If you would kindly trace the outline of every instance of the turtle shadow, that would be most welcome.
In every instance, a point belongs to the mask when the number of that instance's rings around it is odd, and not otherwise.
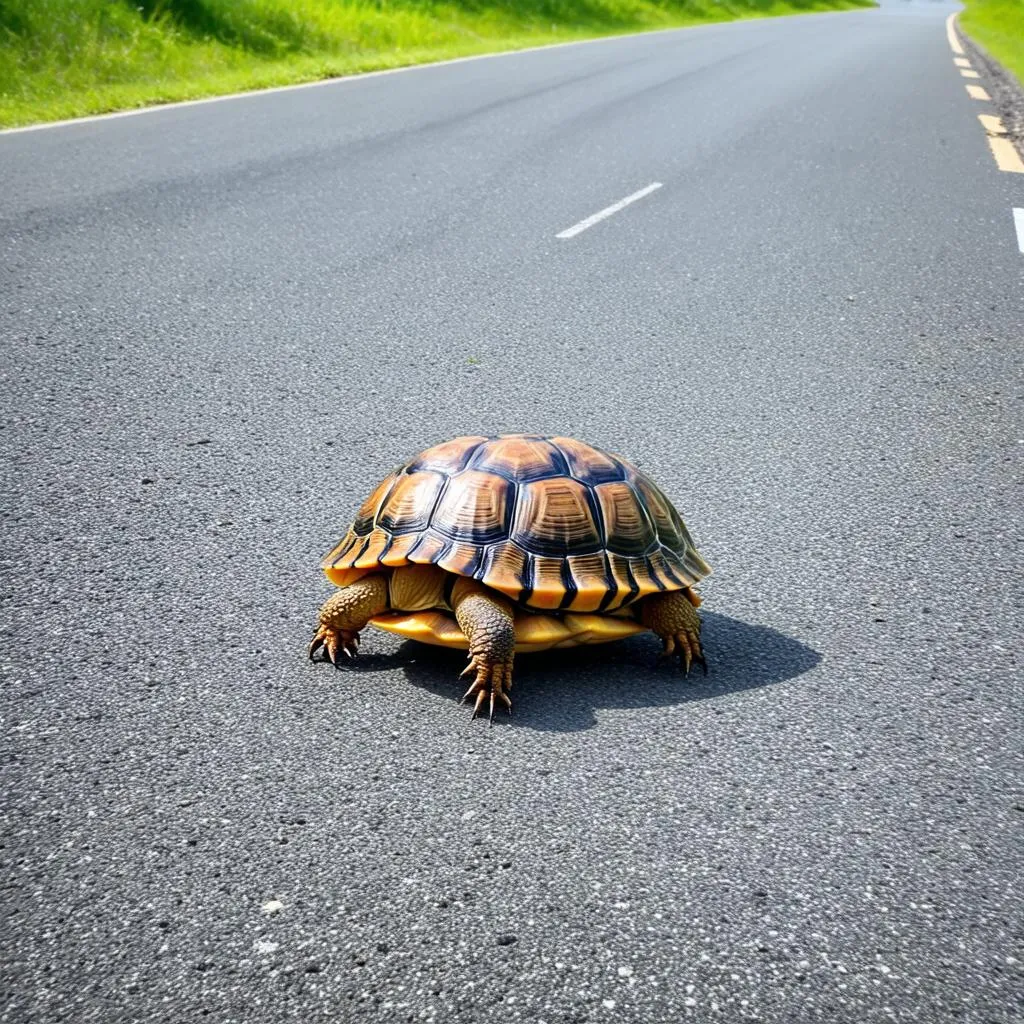
[[[662,708],[776,684],[806,673],[821,663],[822,656],[810,647],[774,629],[711,612],[702,612],[704,623],[702,635],[710,669],[705,677],[696,666],[687,678],[670,665],[657,666],[660,642],[648,633],[607,644],[518,656],[515,669],[516,725],[541,731],[576,732],[596,726],[596,709]],[[408,682],[438,695],[460,702],[465,688],[456,677],[466,663],[462,652],[406,641],[397,653]]]

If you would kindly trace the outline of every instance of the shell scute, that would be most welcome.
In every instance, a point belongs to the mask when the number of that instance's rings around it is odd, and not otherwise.
[[[462,542],[454,542],[445,554],[438,559],[436,564],[447,571],[460,576],[473,577],[478,569],[483,556],[484,548],[477,544]]]
[[[419,536],[413,532],[394,536],[390,545],[381,556],[381,564],[390,567],[396,567],[408,564],[410,551],[415,547],[419,540]]]
[[[609,601],[602,610],[610,610],[628,602],[633,598],[639,595],[640,589],[633,572],[633,563],[630,558],[608,551],[607,556],[610,574],[615,583],[614,589],[610,591],[611,597]]]
[[[512,530],[512,539],[529,551],[553,557],[564,557],[571,553],[586,553],[600,550],[603,546],[603,540],[596,517],[592,493],[585,485],[569,477],[557,477],[520,486]]]
[[[434,511],[432,527],[454,540],[472,541],[478,544],[488,544],[506,537],[511,513],[509,487],[505,480],[492,474],[474,470],[467,470],[452,477]]]
[[[668,565],[663,550],[659,548],[650,554],[645,561],[644,570],[639,574],[640,578],[645,577],[657,590],[666,590],[677,589],[668,573]]]
[[[447,476],[463,470],[478,447],[489,440],[485,436],[464,436],[436,445],[418,454],[405,468],[408,473],[429,469]]]
[[[679,565],[676,574],[680,576],[680,571],[685,577],[687,586],[694,584],[711,573],[712,569],[699,553],[691,541],[690,545],[680,554],[674,551],[668,551],[668,558],[674,556]]]
[[[379,564],[382,555],[390,543],[390,537],[380,531],[374,531],[365,540],[357,557],[352,561],[352,567],[358,569],[371,568]]]
[[[426,471],[399,475],[378,512],[375,525],[389,534],[410,534],[420,532],[428,527],[440,494],[447,478],[438,472]]]
[[[417,541],[410,549],[407,557],[409,562],[419,564],[433,564],[443,558],[450,548],[452,542],[442,536],[431,531],[427,531],[418,535]]]
[[[350,553],[358,538],[353,529],[350,528],[344,537],[339,542],[322,560],[322,566],[326,569],[337,567],[342,568],[346,556]]]
[[[532,589],[529,599],[529,606],[542,609],[559,609],[567,595],[565,561],[560,558],[529,556],[532,563],[530,573]]]
[[[513,541],[502,541],[488,548],[476,577],[491,586],[516,600],[526,600],[532,587],[532,563],[526,551]]]
[[[359,510],[351,527],[352,532],[358,536],[365,536],[373,530],[379,510],[386,500],[397,479],[397,475],[391,475],[379,484],[370,496],[363,504]]]
[[[668,498],[648,479],[638,473],[633,481],[634,485],[643,497],[644,503],[653,521],[662,544],[677,550],[689,537],[681,520]]]
[[[607,482],[625,480],[627,475],[625,467],[614,457],[591,447],[572,438],[564,437],[553,437],[550,442],[557,446],[565,459],[569,472],[574,478],[592,486]]]
[[[471,468],[493,473],[513,482],[530,481],[567,474],[566,462],[558,448],[543,438],[528,436],[512,436],[489,441],[476,451],[471,462]]]
[[[616,481],[598,485],[594,490],[599,503],[609,549],[624,555],[638,555],[646,553],[656,543],[658,535],[650,516],[642,503],[638,501],[633,487],[624,481]]]
[[[600,609],[614,583],[611,577],[606,553],[603,551],[591,554],[567,556],[566,561],[571,580],[573,592],[569,603],[562,603],[565,609],[580,612],[594,612]]]

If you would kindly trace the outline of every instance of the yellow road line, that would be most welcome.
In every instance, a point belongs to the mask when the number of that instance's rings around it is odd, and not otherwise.
[[[1024,174],[1024,164],[1013,143],[1007,137],[988,135],[988,142],[998,167],[1002,171]]]
[[[1014,144],[1006,135],[1006,130],[999,117],[981,113],[978,118],[986,132],[987,140],[998,168],[1002,171],[1017,173],[1024,173],[1024,163]],[[964,57],[964,51],[956,32],[955,25],[956,11],[946,19],[947,38],[951,49],[956,56],[953,61],[964,78],[973,79],[981,78],[979,73],[970,69],[970,61]],[[971,99],[989,101],[991,97],[981,85],[964,84]],[[1024,251],[1024,241],[1022,241],[1022,251]]]
[[[956,12],[950,14],[946,21],[946,26],[947,36],[950,47],[954,54],[962,56],[964,53],[963,47],[960,43],[955,30],[954,21],[956,17]]]

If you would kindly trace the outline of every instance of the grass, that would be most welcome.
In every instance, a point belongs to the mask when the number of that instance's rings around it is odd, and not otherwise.
[[[1024,0],[965,0],[966,9],[958,19],[963,29],[1005,67],[1013,72],[1020,83],[1024,84]]]
[[[740,18],[870,6],[871,0],[67,0],[65,0],[0,0],[0,127],[100,113],[144,105],[320,79],[349,73],[597,36]]]

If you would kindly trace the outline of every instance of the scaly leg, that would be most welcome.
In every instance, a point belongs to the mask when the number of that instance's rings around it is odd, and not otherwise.
[[[358,654],[359,639],[358,631],[364,628],[370,618],[387,610],[388,606],[387,576],[374,573],[338,590],[321,608],[319,614],[319,627],[309,646],[310,660],[323,645],[330,660],[338,668],[338,651],[343,651],[350,659]]]
[[[489,693],[489,717],[492,721],[497,700],[504,705],[511,715],[512,705],[507,692],[511,689],[515,639],[513,608],[511,602],[501,595],[470,579],[460,578],[452,589],[451,604],[460,628],[468,639],[470,662],[462,676],[475,672],[475,678],[464,697],[464,701],[476,694],[472,718],[476,718]]]
[[[662,653],[663,658],[679,657],[688,676],[692,661],[696,661],[707,675],[707,665],[700,642],[701,620],[696,610],[699,599],[690,590],[680,590],[648,596],[640,602],[641,622],[663,639],[664,647]]]

